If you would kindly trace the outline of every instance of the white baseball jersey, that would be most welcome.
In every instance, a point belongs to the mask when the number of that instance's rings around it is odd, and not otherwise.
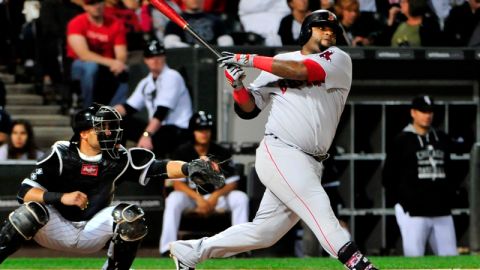
[[[350,56],[336,47],[332,47],[322,53],[309,55],[303,55],[298,51],[277,55],[274,59],[287,60],[293,60],[310,59],[320,64],[326,72],[325,82],[320,84],[309,84],[302,82],[284,79],[267,72],[262,72],[251,85],[250,89],[258,109],[262,109],[272,100],[272,106],[265,132],[277,136],[286,143],[296,147],[307,153],[315,155],[325,154],[329,148],[332,141],[351,86],[352,76],[352,65]]]
[[[166,117],[162,122],[162,125],[174,125],[180,128],[188,129],[189,120],[192,114],[192,102],[188,90],[182,77],[176,70],[170,69],[166,64],[161,73],[155,81],[151,73],[141,80],[132,94],[127,101],[127,104],[136,109],[139,110],[146,108],[150,119],[152,118],[156,110],[157,106],[162,106],[170,109]]]

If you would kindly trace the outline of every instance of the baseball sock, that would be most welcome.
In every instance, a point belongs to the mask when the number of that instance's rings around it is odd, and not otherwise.
[[[348,269],[353,270],[377,270],[377,268],[361,253],[357,247],[354,242],[350,241],[341,248],[338,253],[338,258]]]

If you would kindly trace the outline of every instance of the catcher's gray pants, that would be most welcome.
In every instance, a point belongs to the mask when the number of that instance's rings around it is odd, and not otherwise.
[[[234,226],[212,237],[197,240],[179,241],[173,242],[171,246],[172,253],[185,264],[193,267],[198,263],[209,258],[220,257],[226,257],[250,250],[268,247],[274,244],[294,226],[301,218],[313,231],[325,250],[335,257],[339,249],[350,240],[348,235],[341,227],[330,206],[329,200],[321,184],[322,165],[301,151],[286,145],[270,136],[263,139],[256,153],[256,169],[260,179],[267,188],[263,197],[254,221]]]
[[[58,211],[53,207],[47,206],[49,213],[50,219],[48,223],[38,231],[34,238],[37,243],[47,248],[55,250],[87,254],[101,250],[105,245],[113,236],[113,219],[112,212],[115,206],[106,207],[95,215],[93,218],[87,221],[77,222],[69,221],[62,217]]]

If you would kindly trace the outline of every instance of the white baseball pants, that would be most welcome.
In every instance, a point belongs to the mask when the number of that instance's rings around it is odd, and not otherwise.
[[[250,250],[268,247],[274,244],[292,228],[301,218],[313,231],[325,250],[335,257],[339,249],[350,241],[348,234],[342,229],[330,206],[329,199],[321,184],[322,165],[301,151],[286,145],[280,141],[275,139],[271,136],[267,136],[262,141],[256,153],[256,169],[259,177],[266,189],[254,221],[233,226],[226,230],[212,237],[196,240],[178,241],[173,245],[175,254],[184,264],[192,266],[209,258],[222,257],[227,257]]]
[[[411,216],[407,213],[406,213],[401,205],[397,203],[395,206],[395,213],[397,222],[399,226],[402,237],[403,248],[405,256],[415,257],[416,256],[424,256],[427,240],[435,255],[442,256],[453,256],[458,255],[457,251],[455,230],[452,215],[433,217],[429,217]]]

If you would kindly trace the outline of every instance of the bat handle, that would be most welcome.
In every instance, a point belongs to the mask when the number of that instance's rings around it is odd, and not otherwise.
[[[218,57],[219,57],[223,56],[215,49],[211,46],[202,38],[187,24],[184,29],[189,32],[192,36],[204,46],[208,49]]]

